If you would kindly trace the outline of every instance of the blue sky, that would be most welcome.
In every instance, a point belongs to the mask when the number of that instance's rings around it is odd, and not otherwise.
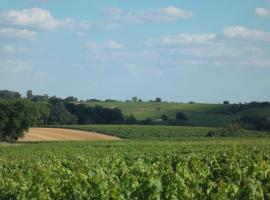
[[[226,99],[235,102],[262,101],[270,101],[270,1],[264,0],[206,0],[201,3],[194,0],[173,1],[158,0],[138,1],[110,0],[105,1],[79,0],[75,1],[53,0],[1,0],[0,9],[0,89],[16,90],[24,94],[28,89],[32,89],[35,94],[46,94],[64,97],[72,95],[82,99],[97,98],[103,99],[110,98],[122,100],[129,99],[134,96],[147,100],[157,97],[170,101],[221,102]]]

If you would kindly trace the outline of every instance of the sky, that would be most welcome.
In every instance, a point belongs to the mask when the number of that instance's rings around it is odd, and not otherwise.
[[[144,100],[148,100],[160,97],[165,101],[218,103],[227,100],[233,102],[270,101],[270,0],[206,0],[199,2],[195,0],[128,0],[78,0],[74,1],[54,0],[1,0],[0,5],[0,90],[5,89],[18,91],[25,96],[26,91],[32,89],[34,94],[47,94],[51,96],[55,95],[60,97],[75,96],[81,99],[88,99],[92,98],[125,100],[135,96]]]

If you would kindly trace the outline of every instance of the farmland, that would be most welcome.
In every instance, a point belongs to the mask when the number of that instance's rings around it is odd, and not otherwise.
[[[249,139],[245,138],[231,139],[227,138],[223,140],[217,139],[210,140],[206,139],[198,141],[133,141],[95,142],[63,142],[29,143],[12,146],[0,147],[0,174],[1,178],[0,185],[0,199],[125,199],[269,199],[270,181],[270,160],[269,156],[270,150],[270,139]]]
[[[19,141],[27,142],[32,141],[73,141],[90,140],[94,141],[111,140],[118,140],[119,138],[114,137],[107,135],[97,133],[93,132],[74,130],[69,129],[69,130],[65,129],[49,128],[30,128],[30,130],[26,133],[25,134],[23,138],[19,139]]]
[[[222,126],[227,123],[231,122],[233,120],[238,119],[241,115],[246,114],[256,114],[270,118],[270,107],[260,108],[253,108],[234,114],[229,115],[220,113],[218,112],[224,110],[229,107],[229,105],[219,104],[193,103],[185,103],[149,102],[118,102],[120,101],[112,102],[105,102],[103,101],[99,102],[91,102],[86,105],[92,106],[99,105],[104,107],[113,108],[118,108],[122,111],[124,115],[129,116],[127,115],[133,114],[137,119],[142,120],[149,118],[153,120],[160,120],[161,115],[164,114],[168,116],[169,118],[174,119],[177,112],[183,112],[187,115],[188,119],[187,123],[191,125],[210,127],[215,127]]]
[[[203,127],[179,126],[168,126],[146,125],[66,125],[64,126],[51,126],[53,127],[64,128],[94,132],[104,133],[110,135],[126,139],[139,139],[143,140],[147,139],[164,140],[174,140],[186,138],[196,139],[205,137],[209,131],[215,131],[217,128]],[[246,137],[270,137],[270,132],[256,131],[246,130],[242,130],[239,136]]]

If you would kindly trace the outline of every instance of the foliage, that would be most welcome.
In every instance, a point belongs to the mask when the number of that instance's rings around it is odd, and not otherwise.
[[[229,105],[230,104],[229,101],[225,100],[224,102],[223,100],[223,104]]]
[[[132,101],[135,102],[137,102],[138,98],[136,97],[132,97]]]
[[[77,121],[76,117],[69,112],[66,108],[65,105],[62,100],[59,99],[55,97],[51,97],[49,101],[50,113],[48,121],[49,124],[56,124],[54,125],[61,124],[76,124],[77,122]]]
[[[234,137],[241,136],[241,135],[243,131],[241,128],[241,125],[237,123],[233,122],[234,123],[230,123],[226,125],[222,128],[218,129],[215,131],[209,131],[207,135],[209,137],[218,137],[216,136],[225,137]]]
[[[33,95],[33,94],[32,90],[28,90],[26,93],[27,100],[28,99],[32,99]]]
[[[163,114],[161,116],[162,121],[168,121],[168,119],[169,119],[167,115]]]
[[[64,99],[64,101],[69,103],[72,102],[77,102],[78,100],[78,98],[71,96],[67,97]]]
[[[265,117],[254,114],[248,114],[250,115],[245,115],[241,117],[238,121],[245,127],[261,131],[270,131],[270,121]]]
[[[135,115],[133,115],[132,114],[128,116],[125,120],[126,124],[136,124],[137,123],[137,119],[133,116]]]
[[[162,101],[160,97],[157,97],[155,101],[159,103]]]
[[[19,145],[14,147],[2,147],[0,153],[1,158],[0,167],[0,199],[56,199],[60,200],[79,199],[136,199],[140,200],[149,199],[227,199],[270,199],[270,181],[269,172],[270,168],[269,153],[269,141],[261,140],[256,141],[252,140],[228,140],[230,141],[192,142],[132,142],[76,143],[47,143]]]
[[[98,106],[90,107],[84,104],[78,104],[68,103],[70,104],[65,104],[65,105],[67,109],[70,113],[78,118],[78,124],[104,124],[123,123],[124,121],[124,117],[122,114],[121,110],[117,108],[111,108],[113,109],[108,108],[104,108],[100,106]]]
[[[6,90],[0,90],[0,99],[8,100],[11,99],[19,99],[21,98],[21,94],[17,92]]]
[[[17,140],[24,135],[24,132],[27,131],[30,126],[34,126],[37,122],[38,114],[38,112],[35,106],[30,101],[24,100],[10,100],[8,101],[0,101],[0,140],[9,142],[13,142]]]
[[[236,114],[243,111],[253,108],[263,108],[270,107],[270,102],[251,102],[249,103],[242,104],[242,103],[237,104],[233,104],[228,107],[224,110],[218,111],[217,113],[232,115],[230,114]]]
[[[178,120],[183,121],[187,121],[188,118],[187,117],[185,113],[181,112],[177,112],[176,115],[175,119]]]

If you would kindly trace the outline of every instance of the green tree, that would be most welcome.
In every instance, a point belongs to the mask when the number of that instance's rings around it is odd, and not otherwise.
[[[155,101],[160,103],[162,101],[160,97],[157,97]]]
[[[181,112],[177,112],[176,115],[175,119],[178,120],[183,121],[187,121],[188,118],[187,117],[185,113]]]
[[[50,112],[51,112],[48,104],[44,103],[35,103],[35,105],[38,111],[38,125],[48,125],[49,115],[50,117]]]
[[[0,104],[0,134],[1,140],[9,142],[13,142],[18,140],[18,139],[24,135],[25,131],[27,131],[29,127],[34,126],[37,124],[38,114],[37,110],[33,103],[27,100],[10,100],[8,101],[1,101]]]
[[[71,96],[65,98],[65,102],[77,102],[78,100],[78,98]]]
[[[132,101],[135,102],[137,102],[138,98],[136,97],[132,97]]]
[[[228,105],[230,104],[229,101],[225,100],[224,102],[223,100],[223,104]]]
[[[168,121],[168,116],[164,114],[163,113],[161,117],[162,121]]]
[[[33,95],[32,90],[28,90],[26,94],[27,98],[28,99],[32,99]]]
[[[54,97],[51,97],[49,101],[50,110],[51,110],[49,118],[49,124],[57,125],[61,125],[70,124],[74,119],[70,113],[66,108],[62,100],[58,98]]]
[[[17,92],[6,90],[0,90],[0,99],[10,100],[11,99],[19,99],[21,98],[21,94]]]
[[[130,114],[132,115],[129,115],[126,119],[126,124],[136,124],[137,122],[137,120],[134,115]]]

